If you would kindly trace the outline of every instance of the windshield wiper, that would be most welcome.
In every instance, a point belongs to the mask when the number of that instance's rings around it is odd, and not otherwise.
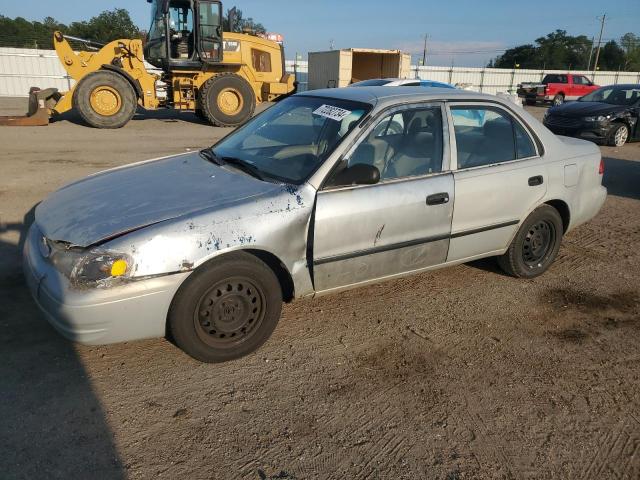
[[[204,149],[199,152],[200,156],[209,161],[218,165],[223,165],[224,163],[222,159],[215,154],[211,148],[207,148],[209,149]]]
[[[265,176],[257,167],[250,163],[241,159],[233,157],[220,157],[214,152],[212,148],[204,149],[199,152],[204,159],[221,166],[227,164],[229,164],[260,180],[265,181]]]
[[[239,169],[260,180],[264,181],[265,179],[263,173],[254,165],[248,162],[238,158],[232,157],[221,157],[225,164],[230,164]]]
[[[216,155],[211,148],[207,148],[199,151],[200,156],[209,161],[218,165],[223,165],[224,163],[221,158]]]

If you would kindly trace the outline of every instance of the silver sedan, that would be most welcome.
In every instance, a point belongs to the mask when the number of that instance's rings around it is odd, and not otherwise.
[[[557,256],[563,234],[595,216],[606,198],[600,150],[590,142],[556,136],[521,109],[494,96],[450,89],[362,87],[305,92],[281,101],[207,150],[136,163],[90,176],[55,192],[37,207],[24,252],[24,271],[34,298],[54,326],[66,337],[87,344],[101,344],[170,335],[186,353],[206,363],[229,360],[253,352],[269,338],[279,320],[282,303],[493,256],[503,269],[515,277],[532,278],[545,272]]]

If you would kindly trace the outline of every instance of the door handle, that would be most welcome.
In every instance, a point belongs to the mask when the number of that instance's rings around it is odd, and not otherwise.
[[[531,186],[535,186],[543,184],[543,176],[539,175],[540,176],[534,176],[529,178],[528,181],[528,185]]]
[[[445,204],[449,202],[449,194],[446,192],[440,192],[442,193],[438,193],[427,196],[426,200],[426,204],[429,205],[436,205]]]

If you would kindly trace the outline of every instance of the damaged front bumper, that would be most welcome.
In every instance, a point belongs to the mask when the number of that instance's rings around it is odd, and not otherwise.
[[[24,246],[23,259],[23,269],[28,286],[36,302],[49,321],[62,335],[71,340],[86,344],[105,344],[149,338],[162,337],[166,334],[166,319],[170,304],[178,288],[190,272],[155,277],[107,288],[93,288],[79,289],[72,286],[67,278],[57,270],[42,254],[38,246],[42,236],[35,223],[30,229]]]

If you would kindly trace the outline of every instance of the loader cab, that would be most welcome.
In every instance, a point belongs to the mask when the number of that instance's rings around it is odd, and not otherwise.
[[[204,64],[214,64],[222,62],[223,58],[222,37],[222,5],[220,1],[206,0],[147,0],[152,6],[151,23],[145,47],[145,58],[151,64],[166,71],[174,69],[201,69]]]

